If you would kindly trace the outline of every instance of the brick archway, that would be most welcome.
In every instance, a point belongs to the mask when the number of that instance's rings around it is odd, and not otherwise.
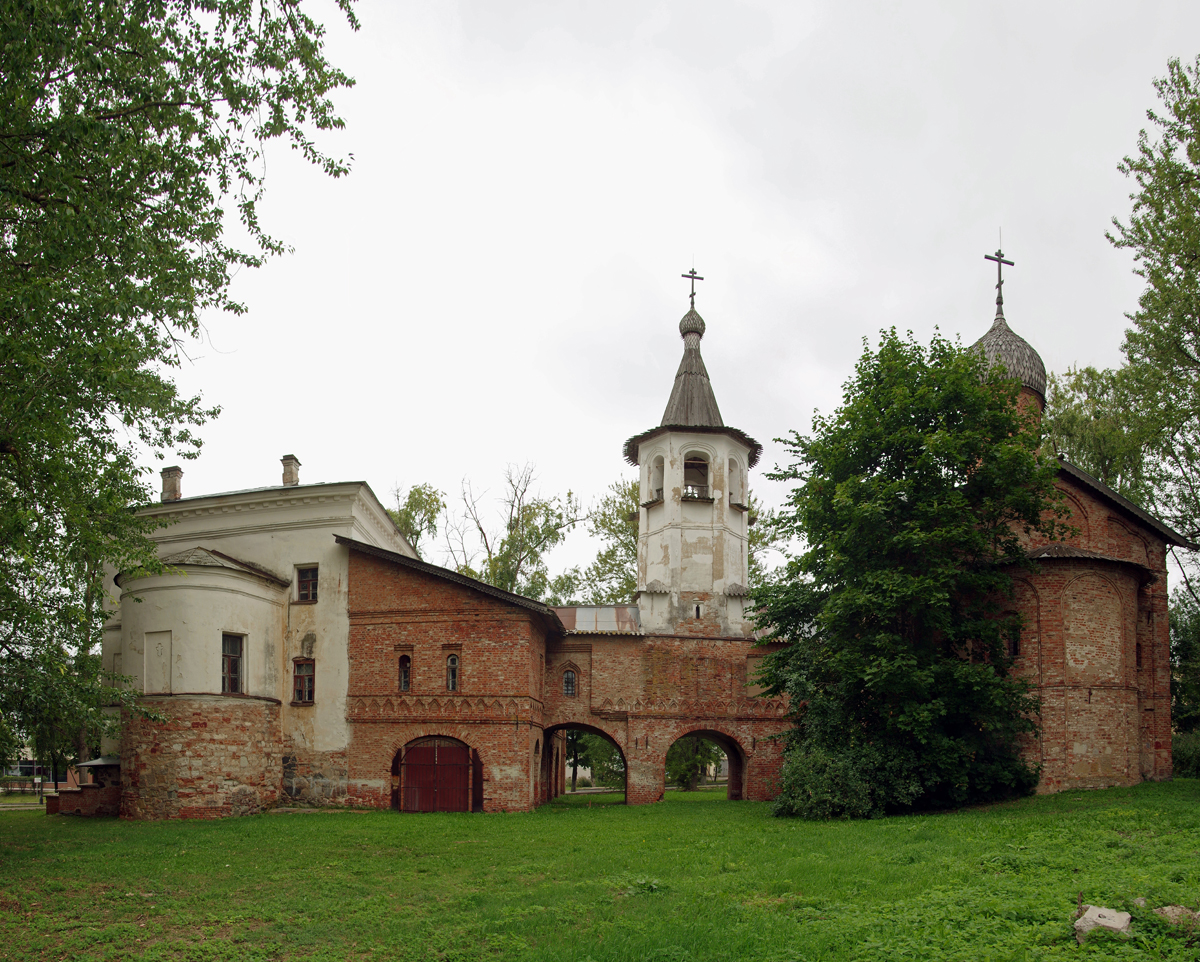
[[[667,750],[682,738],[697,737],[715,743],[725,752],[728,763],[727,799],[731,801],[741,801],[745,796],[745,775],[747,754],[737,738],[732,735],[714,728],[698,727],[679,733],[668,746]],[[664,755],[664,782],[665,780],[665,753]]]
[[[612,733],[592,724],[569,721],[559,723],[544,729],[545,744],[549,745],[554,736],[565,733],[569,730],[583,731],[603,738],[615,747],[620,755],[625,773],[625,782],[621,789],[627,800],[627,788],[629,771],[627,753],[619,738]],[[561,770],[565,775],[567,759],[564,751],[561,762],[555,763],[554,767]],[[548,760],[547,754],[543,749],[543,771],[546,771]],[[550,780],[551,776],[548,771],[541,784],[555,784]],[[538,800],[539,804],[550,800],[552,796],[544,796]],[[557,776],[558,771],[554,771],[553,776]]]

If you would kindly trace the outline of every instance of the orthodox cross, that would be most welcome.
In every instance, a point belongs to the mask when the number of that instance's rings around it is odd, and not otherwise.
[[[690,272],[680,275],[686,279],[690,279],[691,283],[690,301],[691,309],[694,310],[695,284],[697,280],[703,281],[704,277],[698,275],[693,267]]]
[[[1002,265],[1015,266],[1011,260],[1005,260],[1001,250],[999,248],[994,255],[984,255],[985,259],[993,261],[997,263],[997,273],[998,281],[996,286],[997,290],[997,307],[1001,308],[1003,303],[1002,290],[1003,279],[1002,278]]]

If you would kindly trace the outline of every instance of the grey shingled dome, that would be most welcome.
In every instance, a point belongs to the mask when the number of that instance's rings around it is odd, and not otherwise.
[[[971,347],[982,351],[989,365],[1001,363],[1010,375],[1020,380],[1023,386],[1034,392],[1044,401],[1046,382],[1046,370],[1040,355],[1029,343],[1010,329],[1004,317],[1002,308],[999,304],[992,328]]]
[[[670,397],[660,424],[676,426],[723,427],[723,422],[707,372],[700,353],[699,344],[705,330],[705,324],[702,318],[693,308],[684,315],[679,324],[680,333],[685,342],[684,354],[677,372]]]

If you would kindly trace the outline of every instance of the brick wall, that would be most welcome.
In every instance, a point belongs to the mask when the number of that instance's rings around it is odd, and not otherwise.
[[[242,696],[196,695],[147,697],[144,702],[168,715],[162,724],[126,714],[121,746],[121,817],[142,819],[199,818],[252,814],[274,806],[278,802],[282,773],[282,739],[280,729],[280,707],[278,701]]]
[[[1016,572],[1015,605],[1026,621],[1015,669],[1038,687],[1042,702],[1040,737],[1024,746],[1029,758],[1043,767],[1039,792],[1133,784],[1144,779],[1163,779],[1171,776],[1170,739],[1169,649],[1165,544],[1156,533],[1065,476],[1060,482],[1072,513],[1069,522],[1078,531],[1066,544],[1105,555],[1112,560],[1061,558],[1042,559],[1037,573]]]
[[[745,639],[687,636],[550,635],[538,614],[455,583],[353,550],[350,561],[350,688],[347,713],[352,725],[347,798],[354,803],[385,807],[392,804],[392,765],[398,754],[415,739],[437,735],[458,739],[477,752],[483,769],[483,810],[527,810],[559,793],[565,786],[565,728],[580,727],[605,735],[618,745],[627,762],[628,803],[657,802],[663,795],[666,751],[678,737],[700,732],[725,746],[737,776],[733,796],[767,800],[775,795],[781,759],[779,744],[768,739],[788,728],[784,701],[757,698],[747,684],[750,662],[763,652]],[[459,657],[460,690],[447,691],[444,659],[452,653]],[[399,690],[399,657],[411,658],[410,691]],[[567,666],[576,671],[576,696],[564,696],[561,675]]]

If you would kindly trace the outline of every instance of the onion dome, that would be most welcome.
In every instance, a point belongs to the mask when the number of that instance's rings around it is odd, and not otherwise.
[[[989,367],[1000,363],[1010,376],[1019,380],[1023,387],[1038,396],[1044,408],[1045,399],[1046,373],[1044,364],[1040,356],[1032,346],[1008,327],[1003,311],[1003,290],[1002,265],[1012,266],[1013,262],[1005,259],[1002,251],[998,249],[994,255],[985,255],[985,259],[995,262],[997,266],[997,282],[996,315],[992,326],[987,333],[972,346],[973,350],[981,351]]]
[[[679,324],[680,335],[686,339],[687,334],[692,333],[696,333],[701,337],[705,334],[706,326],[702,317],[692,308],[684,315]]]
[[[1018,378],[1023,386],[1039,396],[1044,401],[1047,376],[1044,363],[1035,349],[1026,341],[1009,328],[1003,314],[1002,305],[998,305],[997,313],[991,329],[973,345],[974,349],[981,350],[989,365],[1002,364],[1011,377]]]

